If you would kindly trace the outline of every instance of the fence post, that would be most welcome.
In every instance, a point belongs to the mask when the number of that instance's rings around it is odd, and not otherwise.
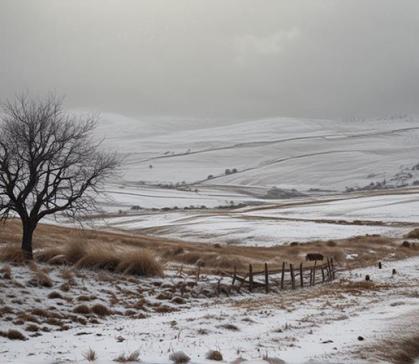
[[[303,280],[303,264],[301,261],[300,266],[300,283],[302,289],[304,285]]]
[[[281,289],[284,289],[284,283],[285,267],[285,263],[284,261],[282,265],[281,280]]]
[[[235,282],[237,278],[236,279],[237,275],[237,268],[235,264],[234,269],[233,278],[232,282],[232,286],[234,286]]]
[[[321,268],[322,278],[322,282],[326,281],[325,280],[325,277],[324,268],[322,264]]]
[[[333,258],[330,259],[331,268],[332,280],[336,279],[335,278],[335,271],[334,267]]]
[[[269,276],[268,265],[265,261],[265,289],[266,293],[269,293]]]
[[[329,258],[327,258],[327,270],[328,280],[329,282],[332,278],[331,275],[331,271],[330,262]]]
[[[252,264],[249,264],[249,291],[252,292],[253,284],[253,269]]]
[[[315,285],[316,273],[317,260],[316,259],[314,264],[313,271],[313,286]]]
[[[197,274],[196,276],[196,280],[198,283],[200,276],[200,266],[198,266]]]
[[[313,281],[313,271],[311,267],[310,270],[310,281],[309,285],[311,286]]]
[[[295,278],[294,273],[293,266],[294,265],[290,264],[290,268],[291,278],[292,289],[295,289]]]

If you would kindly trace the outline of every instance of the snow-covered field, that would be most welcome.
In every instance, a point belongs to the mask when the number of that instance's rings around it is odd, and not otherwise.
[[[117,150],[126,156],[122,177],[118,182],[121,186],[141,182],[149,184],[166,183],[197,183],[201,185],[255,187],[275,186],[306,191],[312,188],[317,188],[341,191],[348,187],[362,186],[385,180],[389,185],[412,184],[418,175],[414,167],[418,162],[419,142],[419,118],[411,116],[374,120],[356,120],[346,121],[282,118],[235,122],[211,120],[149,119],[134,120],[116,115],[104,114],[99,125],[99,135],[104,136],[106,145]],[[238,172],[226,175],[225,170],[236,168]],[[209,174],[215,178],[208,180]]]
[[[376,362],[387,353],[381,344],[384,339],[396,340],[403,336],[418,335],[418,326],[409,324],[419,316],[419,259],[415,257],[402,261],[384,262],[383,269],[371,267],[338,273],[338,281],[313,287],[269,295],[259,294],[219,298],[198,298],[188,303],[175,306],[180,311],[165,313],[139,310],[146,314],[143,318],[111,316],[96,324],[72,325],[64,331],[42,332],[26,341],[11,341],[0,337],[0,361],[5,363],[34,364],[70,362],[84,362],[83,355],[90,348],[98,354],[97,363],[109,363],[122,353],[129,353],[138,350],[142,362],[158,364],[170,363],[169,356],[172,351],[183,351],[192,358],[191,363],[211,363],[204,357],[209,350],[219,350],[227,363],[239,357],[265,363],[263,357],[280,358],[288,363],[349,363]],[[134,303],[136,294],[151,304],[157,300],[150,295],[158,294],[148,288],[153,282],[145,279],[140,287],[137,280],[124,280],[115,285],[115,278],[107,282],[103,278],[94,284],[94,273],[84,272],[75,278],[75,285],[69,293],[64,293],[65,299],[46,299],[46,295],[56,288],[31,288],[32,300],[18,304],[22,289],[17,284],[9,286],[7,295],[1,299],[12,311],[36,307],[49,308],[49,312],[59,312],[78,303],[75,294],[94,295],[88,305],[99,303],[108,305],[113,291],[121,300],[114,302],[116,311],[122,311],[122,297],[127,294]],[[27,268],[13,268],[12,273],[16,282],[25,284],[28,276]],[[59,271],[50,272],[56,286],[59,282]],[[14,326],[12,322],[1,321],[1,330]],[[368,284],[364,280],[366,273],[371,276],[372,282]],[[168,279],[166,289],[177,283]],[[139,288],[144,287],[142,294],[137,293]],[[392,275],[393,267],[398,274]]]
[[[199,242],[217,242],[265,246],[317,239],[340,239],[355,235],[378,234],[400,237],[419,222],[419,192],[414,185],[419,179],[418,160],[419,150],[419,118],[412,116],[391,117],[384,119],[342,121],[284,118],[247,121],[172,119],[168,118],[136,120],[112,114],[104,114],[97,133],[105,138],[105,145],[120,152],[125,158],[120,175],[105,187],[106,195],[100,205],[105,214],[94,221],[94,226],[146,232],[150,234]],[[295,197],[291,198],[268,193],[274,185]],[[248,207],[238,209],[216,209],[231,205]],[[355,191],[372,185],[374,190]],[[396,191],[381,187],[405,187]],[[345,193],[346,186],[356,190],[351,193]],[[352,224],[357,220],[368,220],[361,224]]]
[[[295,241],[302,242],[314,240],[342,239],[357,235],[378,234],[393,237],[400,237],[419,224],[419,193],[413,190],[388,191],[386,194],[374,196],[353,194],[269,201],[269,204],[233,209],[193,209],[189,210],[179,209],[167,211],[153,211],[146,209],[110,217],[103,216],[92,221],[94,226],[133,231],[140,231],[153,235],[200,242],[263,246],[280,245]]]

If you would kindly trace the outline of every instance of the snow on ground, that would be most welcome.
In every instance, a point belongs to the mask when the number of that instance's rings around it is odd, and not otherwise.
[[[320,188],[342,191],[345,187],[362,186],[385,179],[390,182],[394,175],[402,171],[412,174],[407,181],[410,185],[419,175],[412,167],[418,163],[419,118],[415,117],[398,117],[379,120],[345,121],[281,118],[235,122],[214,120],[154,120],[146,118],[135,120],[116,115],[105,114],[99,126],[98,134],[105,137],[106,146],[117,150],[125,156],[123,175],[117,182],[120,186],[141,181],[148,183],[193,183],[205,180],[205,185],[268,186],[292,187],[301,190]],[[237,168],[237,173],[225,175],[225,170]],[[206,180],[209,175],[214,175],[214,179]],[[401,181],[392,181],[396,184]]]
[[[229,205],[233,200],[235,204],[252,202],[256,202],[259,200],[250,196],[234,192],[224,192],[209,188],[200,188],[196,191],[182,191],[174,189],[168,189],[145,186],[124,186],[123,188],[116,186],[109,186],[106,191],[105,198],[101,197],[100,207],[108,212],[115,212],[121,210],[127,211],[134,206],[138,206],[145,209],[158,208],[181,208],[193,206],[198,207],[204,206],[210,208]]]
[[[144,230],[149,234],[198,242],[237,244],[261,246],[268,246],[288,243],[294,241],[302,242],[314,240],[343,239],[356,235],[379,234],[394,237],[401,237],[419,223],[419,193],[413,191],[409,193],[393,192],[389,191],[388,194],[377,196],[342,195],[333,197],[336,201],[329,202],[330,197],[305,198],[270,201],[271,205],[252,206],[236,210],[185,210],[181,209],[163,212],[145,210],[115,217],[104,217],[93,221],[95,226],[135,231]],[[368,221],[366,223],[352,223],[356,220]]]
[[[419,291],[419,257],[385,263],[382,270],[372,267],[338,273],[338,281],[303,289],[284,291],[279,294],[247,294],[240,296],[194,300],[194,305],[180,306],[180,311],[169,313],[152,313],[141,319],[118,316],[113,316],[102,323],[70,328],[66,331],[47,332],[23,342],[0,338],[0,360],[7,363],[32,364],[54,362],[83,362],[82,354],[91,348],[98,354],[97,363],[111,363],[114,358],[123,352],[128,353],[138,350],[143,363],[163,364],[170,363],[169,354],[173,351],[182,350],[192,358],[191,363],[211,363],[204,358],[208,350],[220,350],[226,363],[238,357],[260,361],[264,355],[282,359],[289,363],[319,362],[324,363],[361,363],[363,358],[374,361],[376,353],[362,349],[374,343],[379,344],[382,339],[400,335],[399,330],[393,331],[394,326],[403,327],[405,334],[418,329],[410,323],[418,317]],[[77,283],[89,291],[93,287],[88,272]],[[8,290],[7,303],[14,309],[20,306],[10,303],[12,294],[18,294],[20,288]],[[92,289],[98,301],[106,301],[105,290]],[[141,283],[130,286],[129,282],[120,283],[123,289],[134,291]],[[24,274],[23,268],[14,268],[19,282]],[[364,279],[366,273],[372,277],[372,283],[366,284]],[[13,324],[1,321],[2,329]],[[52,289],[42,288],[44,297]],[[109,283],[109,291],[118,287]],[[392,275],[392,268],[397,269],[397,275]]]
[[[357,220],[368,220],[390,222],[413,222],[415,223],[419,221],[419,194],[391,194],[391,191],[388,195],[374,196],[370,197],[348,198],[331,202],[320,202],[301,206],[276,209],[264,209],[257,212],[257,208],[247,214],[253,216],[274,217],[299,218],[308,219],[342,219],[350,221]]]
[[[145,215],[142,219],[134,218],[128,222],[123,219],[119,224],[112,218],[109,226],[129,230],[137,230],[153,226],[158,229],[153,229],[152,234],[189,241],[209,243],[221,243],[251,246],[266,246],[281,245],[295,241],[302,242],[316,240],[342,239],[351,237],[355,235],[378,234],[389,236],[400,236],[409,230],[405,228],[378,226],[345,225],[309,222],[291,221],[259,220],[243,219],[239,217],[225,216],[193,216],[186,218],[179,218],[179,214],[174,215],[178,218],[167,220],[158,215],[156,221]],[[165,217],[172,217],[170,213]]]

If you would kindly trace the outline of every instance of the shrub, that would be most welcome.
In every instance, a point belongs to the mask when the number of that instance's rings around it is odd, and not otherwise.
[[[172,352],[174,353],[170,354],[169,359],[175,363],[176,364],[185,364],[189,362],[190,361],[190,357],[183,352],[181,351],[177,351],[179,352]]]

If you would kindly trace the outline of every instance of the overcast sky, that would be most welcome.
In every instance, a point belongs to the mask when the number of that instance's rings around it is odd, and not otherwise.
[[[357,116],[379,116],[396,113],[419,113],[419,1],[415,0],[287,0],[166,0],[0,0],[0,99],[9,98],[23,89],[37,95],[53,90],[66,97],[67,105],[72,108],[84,108],[136,116],[147,114],[208,117],[253,118],[279,115],[292,116],[335,118]]]

